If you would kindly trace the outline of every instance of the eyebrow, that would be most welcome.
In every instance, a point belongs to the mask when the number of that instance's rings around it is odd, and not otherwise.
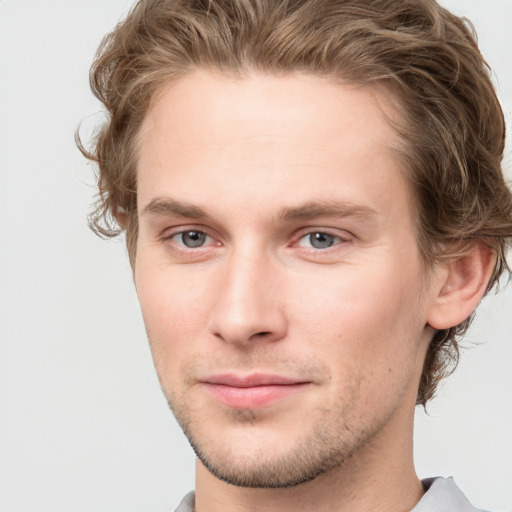
[[[362,219],[366,219],[377,216],[377,211],[366,205],[348,201],[324,200],[312,201],[295,207],[285,207],[280,210],[277,215],[278,220],[287,222],[292,221],[314,219],[320,217],[353,217]],[[208,217],[207,212],[200,207],[169,198],[155,198],[149,203],[144,208],[141,215],[174,216],[196,219],[203,219]]]
[[[353,217],[365,219],[377,216],[377,211],[366,205],[353,202],[328,200],[324,201],[311,201],[297,207],[287,207],[282,209],[279,213],[278,217],[283,220],[287,221],[298,220],[306,220],[321,217]]]
[[[205,211],[199,207],[168,198],[156,198],[151,201],[143,210],[141,215],[150,214],[164,216],[173,216],[186,217],[195,219],[199,219],[207,217],[207,215]]]

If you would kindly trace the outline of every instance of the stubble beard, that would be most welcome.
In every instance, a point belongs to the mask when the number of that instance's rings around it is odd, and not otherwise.
[[[373,433],[362,430],[355,431],[344,422],[340,421],[319,420],[299,439],[294,443],[294,447],[284,454],[273,453],[269,450],[264,452],[258,449],[248,450],[249,456],[241,451],[235,452],[228,448],[206,446],[194,428],[195,422],[184,401],[168,400],[169,405],[195,453],[203,465],[218,479],[234,486],[250,488],[272,489],[293,487],[312,480],[323,474],[343,466],[364,443],[371,437]],[[232,421],[240,424],[249,426],[258,420],[258,413],[250,410],[232,410]],[[325,411],[321,418],[330,418],[329,411]]]
[[[364,401],[362,390],[364,386],[360,372],[348,372],[344,389],[337,392],[339,399],[314,409],[304,408],[303,415],[297,421],[304,424],[298,433],[295,429],[294,439],[289,438],[286,432],[273,432],[273,442],[264,438],[253,438],[250,434],[252,427],[256,433],[266,413],[258,410],[232,409],[226,411],[228,424],[247,429],[247,444],[230,444],[230,439],[221,433],[214,439],[213,426],[208,426],[201,403],[190,391],[197,381],[197,374],[209,374],[210,368],[272,368],[272,372],[300,376],[322,387],[331,380],[329,368],[319,361],[278,360],[274,357],[271,361],[229,361],[222,364],[212,361],[209,367],[195,356],[190,363],[183,365],[179,383],[166,381],[161,377],[168,374],[167,368],[156,366],[164,394],[172,411],[198,458],[211,474],[220,480],[237,487],[268,489],[289,488],[308,482],[322,475],[348,466],[362,449],[371,447],[372,441],[386,423],[392,412],[391,408],[381,416],[371,409],[361,410],[360,404]]]

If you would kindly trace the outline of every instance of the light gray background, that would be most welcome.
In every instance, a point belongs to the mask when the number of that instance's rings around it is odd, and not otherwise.
[[[85,119],[85,131],[94,125],[99,107],[88,90],[88,68],[98,43],[128,9],[130,0],[42,1],[1,0],[0,9],[0,512],[169,511],[193,485],[193,454],[168,411],[155,377],[124,248],[121,242],[102,242],[87,229],[85,217],[93,195],[91,170],[74,146],[73,135],[79,121]],[[420,476],[452,475],[476,505],[504,512],[512,512],[512,287],[485,300],[466,344],[480,343],[464,352],[459,368],[430,407],[430,417],[418,409],[416,435],[417,470]],[[445,4],[475,21],[484,53],[496,71],[499,91],[510,126],[512,115],[512,0],[447,0]],[[506,159],[507,176],[512,177],[510,138]]]

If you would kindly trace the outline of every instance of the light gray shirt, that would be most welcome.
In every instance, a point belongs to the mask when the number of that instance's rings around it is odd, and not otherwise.
[[[440,477],[422,480],[426,492],[411,512],[486,512],[473,507],[461,490],[457,486],[452,478],[445,478]],[[194,512],[194,492],[189,492],[183,499],[175,511],[176,512]]]
[[[422,480],[422,484],[426,490],[426,492],[411,512],[487,512],[483,510],[476,509],[458,487],[455,483],[452,477],[446,478],[439,477]]]

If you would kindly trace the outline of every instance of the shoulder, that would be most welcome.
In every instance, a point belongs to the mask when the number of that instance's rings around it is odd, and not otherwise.
[[[422,498],[411,512],[488,512],[476,508],[471,504],[467,498],[455,483],[452,477],[446,478],[438,477],[421,480],[426,492]]]

